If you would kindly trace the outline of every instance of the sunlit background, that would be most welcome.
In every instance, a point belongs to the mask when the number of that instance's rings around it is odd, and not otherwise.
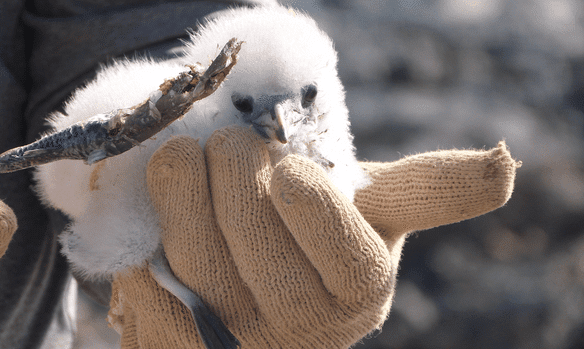
[[[461,223],[417,233],[409,239],[403,254],[396,297],[391,314],[382,331],[362,341],[358,348],[584,348],[584,177],[583,173],[584,91],[584,3],[578,0],[301,0],[280,2],[308,11],[335,41],[340,60],[339,70],[347,91],[347,97],[360,160],[392,161],[406,155],[439,149],[462,148],[493,148],[499,140],[505,139],[514,157],[524,163],[518,173],[514,196],[506,206],[490,214]],[[103,324],[106,311],[97,312],[85,301],[79,305],[79,348],[100,348],[98,341],[103,340],[103,348],[109,348],[116,340]]]

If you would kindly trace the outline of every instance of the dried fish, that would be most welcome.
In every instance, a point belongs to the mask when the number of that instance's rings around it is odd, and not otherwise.
[[[237,55],[243,42],[233,37],[224,47],[204,73],[198,67],[190,66],[190,71],[181,73],[178,77],[165,81],[147,100],[130,108],[119,109],[106,114],[97,115],[82,123],[77,123],[61,131],[49,134],[31,144],[9,150],[0,155],[0,173],[12,172],[62,159],[78,159],[90,164],[106,158],[122,154],[158,133],[190,110],[193,103],[210,95],[217,89],[237,62]]]

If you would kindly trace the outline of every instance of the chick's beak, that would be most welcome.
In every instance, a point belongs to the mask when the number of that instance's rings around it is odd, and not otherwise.
[[[256,132],[266,139],[275,140],[283,144],[288,143],[289,139],[287,128],[286,115],[287,117],[286,108],[280,103],[276,103],[271,106],[263,109],[263,112],[256,118],[251,121]]]
[[[275,137],[280,143],[285,144],[288,142],[288,138],[287,131],[285,125],[285,112],[283,107],[280,104],[276,105],[272,114],[272,120],[274,121],[274,125]]]

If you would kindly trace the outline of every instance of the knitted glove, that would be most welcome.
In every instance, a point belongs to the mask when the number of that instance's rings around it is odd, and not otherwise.
[[[364,217],[380,234],[384,240],[394,241],[404,236],[407,232],[427,229],[438,226],[457,222],[484,214],[504,205],[510,197],[513,190],[516,170],[522,164],[513,160],[504,142],[500,141],[496,148],[487,151],[469,150],[451,150],[430,152],[404,158],[398,161],[389,163],[361,163],[362,167],[371,175],[372,184],[356,193],[354,203]]]
[[[17,228],[17,220],[11,208],[4,203],[5,202],[0,201],[0,258],[3,256],[7,249],[10,241],[13,235]]]
[[[202,151],[195,141],[188,138],[173,138],[152,157],[148,170],[149,189],[163,228],[163,245],[175,275],[186,285],[200,295],[246,347],[311,347],[342,348],[349,346],[382,324],[389,310],[401,248],[407,232],[462,220],[487,212],[504,204],[512,191],[515,170],[517,166],[502,143],[492,151],[450,151],[421,154],[388,164],[364,163],[363,167],[372,175],[372,185],[357,193],[354,206],[334,188],[322,170],[308,159],[289,155],[272,170],[263,141],[250,132],[238,128],[216,132],[206,145],[207,167]],[[202,348],[188,310],[157,284],[144,266],[116,276],[109,321],[122,332],[122,348]],[[372,224],[386,241],[387,249],[363,218]]]
[[[287,157],[273,170],[263,140],[249,130],[231,129],[216,132],[206,144],[207,166],[201,149],[194,140],[184,137],[174,138],[152,156],[148,167],[147,178],[152,201],[158,212],[163,230],[162,242],[172,269],[179,280],[202,297],[246,348],[346,348],[383,323],[389,311],[395,280],[397,264],[392,260],[382,239],[366,222],[354,206],[331,184],[323,170],[311,161],[295,156]],[[122,331],[122,348],[203,348],[188,310],[154,282],[146,266],[115,276],[109,322]]]

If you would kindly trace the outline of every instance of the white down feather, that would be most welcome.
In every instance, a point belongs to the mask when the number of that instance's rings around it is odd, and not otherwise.
[[[334,167],[325,169],[336,186],[352,200],[355,189],[366,185],[368,179],[355,160],[343,88],[336,71],[337,58],[332,42],[309,17],[282,7],[273,7],[232,10],[207,23],[194,34],[186,47],[187,55],[169,61],[137,60],[121,60],[101,70],[93,81],[75,93],[65,108],[66,115],[58,113],[49,116],[50,124],[58,131],[95,115],[135,105],[145,100],[164,80],[186,70],[185,65],[199,62],[207,66],[228,40],[234,37],[244,41],[237,64],[221,87],[209,97],[196,103],[184,117],[138,147],[118,156],[90,165],[74,160],[63,160],[40,166],[36,172],[37,190],[45,204],[61,210],[72,219],[72,223],[61,236],[63,251],[74,267],[88,277],[107,277],[130,266],[139,265],[150,258],[160,243],[160,228],[147,192],[145,169],[149,159],[158,147],[174,135],[189,135],[204,144],[214,130],[233,124],[247,126],[232,103],[231,96],[235,91],[256,97],[261,95],[295,93],[308,84],[314,83],[319,87],[315,106],[321,116],[315,122],[289,124],[289,142],[284,145],[273,141],[269,146],[272,161],[276,162],[288,153],[302,154],[322,164],[324,159],[334,163]]]

